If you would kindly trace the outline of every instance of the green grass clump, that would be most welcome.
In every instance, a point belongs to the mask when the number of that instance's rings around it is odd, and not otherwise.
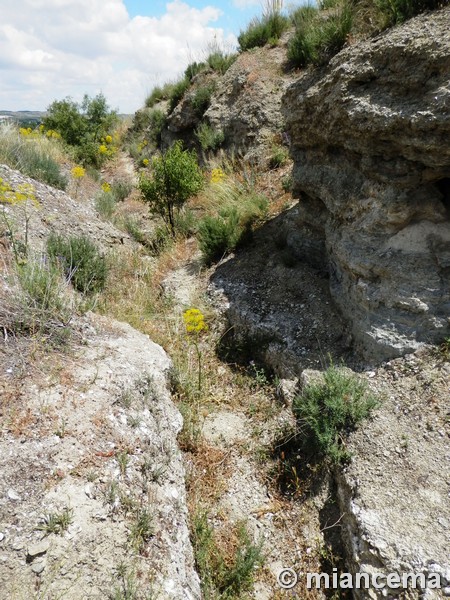
[[[243,184],[235,181],[225,180],[212,186],[210,192],[214,196],[217,203],[217,208],[199,222],[197,237],[205,262],[210,264],[220,259],[250,238],[252,234],[252,229],[254,225],[265,217],[268,207],[268,201],[265,197],[253,191]]]
[[[344,370],[331,365],[325,372],[321,383],[313,383],[307,386],[300,395],[294,399],[293,408],[299,429],[299,437],[301,450],[317,459],[324,459],[333,464],[344,462],[349,459],[349,454],[345,447],[345,437],[351,431],[364,419],[370,416],[371,411],[378,405],[377,399],[369,392],[366,382],[356,376],[349,374]]]
[[[288,57],[294,66],[303,67],[310,64],[319,65],[325,63],[343,47],[352,28],[354,13],[353,4],[345,0],[331,12],[325,15],[315,7],[309,5],[299,8],[292,16],[295,27],[295,32],[289,43],[288,50]]]
[[[88,238],[84,236],[77,236],[66,238],[63,236],[55,234],[51,234],[47,241],[47,251],[52,263],[60,265],[66,276],[72,283],[75,289],[85,294],[90,294],[102,291],[105,287],[108,270],[106,259],[101,254],[95,244]]]
[[[225,136],[222,130],[217,130],[207,123],[202,121],[195,131],[195,135],[200,144],[203,151],[216,150],[222,145],[225,139]]]
[[[38,134],[34,136],[24,137],[20,135],[18,129],[11,125],[1,125],[0,130],[0,162],[30,177],[64,191],[67,186],[67,179],[61,172],[57,160],[62,158],[61,150],[56,140],[48,139],[44,136]]]
[[[152,108],[156,104],[162,101],[168,100],[170,98],[174,84],[173,82],[168,82],[162,86],[155,86],[145,101],[145,106],[148,108]]]
[[[443,0],[374,0],[375,7],[381,12],[384,18],[384,27],[388,27],[397,24],[401,23],[414,16],[428,10],[434,10],[444,6],[444,5],[448,3]]]
[[[15,334],[39,334],[45,337],[51,345],[56,346],[66,343],[72,332],[68,325],[72,313],[67,296],[67,282],[63,279],[60,268],[42,259],[30,258],[25,262],[16,266],[16,275],[18,287],[18,292],[10,302],[5,302],[0,311],[0,318],[5,328]]]
[[[172,112],[180,102],[190,85],[190,81],[186,76],[181,79],[172,86],[169,98],[169,112]]]
[[[129,195],[133,189],[133,185],[131,181],[127,179],[117,179],[112,182],[111,187],[111,191],[113,195],[117,201],[122,201],[126,199]]]
[[[198,74],[206,70],[208,66],[206,62],[194,62],[189,64],[184,73],[185,77],[186,78],[191,82],[194,77]]]
[[[272,151],[269,162],[271,168],[274,169],[279,168],[285,165],[289,157],[289,152],[287,148],[283,146],[276,145],[272,147]]]
[[[41,518],[41,522],[36,529],[43,531],[47,535],[53,533],[62,535],[69,527],[73,521],[73,509],[65,508],[59,513],[50,513]]]
[[[279,39],[282,34],[289,26],[290,22],[288,18],[280,13],[276,11],[262,16],[254,18],[250,23],[245,31],[242,31],[238,37],[239,46],[241,51],[245,51],[249,49],[266,45],[270,41],[273,45]]]
[[[154,533],[153,517],[149,510],[145,508],[138,508],[133,516],[133,521],[130,530],[130,541],[133,547],[139,552],[141,552]]]
[[[148,116],[148,120],[149,138],[158,146],[161,141],[161,135],[164,128],[166,124],[166,116],[164,112],[158,109],[153,109]]]
[[[263,564],[263,559],[260,546],[253,545],[246,530],[242,525],[237,530],[237,544],[232,552],[220,545],[216,539],[212,526],[208,522],[207,512],[198,512],[194,517],[192,539],[196,564],[201,580],[202,593],[205,600],[230,600],[243,598],[243,594],[251,589],[256,569]]]
[[[214,71],[223,75],[235,61],[237,58],[237,54],[233,53],[226,53],[219,49],[217,49],[210,53],[206,61],[210,68],[214,70]]]
[[[100,191],[97,195],[95,199],[95,207],[99,214],[106,219],[111,219],[115,211],[117,204],[117,199],[111,191]]]
[[[211,103],[211,98],[215,88],[214,82],[210,84],[198,87],[195,91],[191,101],[195,112],[198,117],[201,118],[209,107]]]

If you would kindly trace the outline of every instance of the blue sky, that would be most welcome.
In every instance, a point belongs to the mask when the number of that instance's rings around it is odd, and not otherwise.
[[[210,6],[218,7],[222,12],[221,17],[216,21],[216,25],[228,31],[238,35],[241,29],[245,28],[246,24],[250,21],[252,17],[261,13],[263,0],[259,0],[236,2],[221,0],[212,0],[209,2],[205,0],[194,0],[187,2],[193,7],[200,9]],[[129,13],[133,17],[139,15],[155,16],[159,17],[165,13],[167,0],[125,0],[125,4]]]
[[[68,97],[80,102],[86,92],[92,96],[100,92],[104,93],[111,107],[125,113],[132,113],[143,106],[146,97],[155,85],[177,79],[183,72],[189,62],[206,58],[208,48],[213,42],[227,51],[237,48],[237,36],[254,15],[261,15],[263,0],[89,0],[20,0],[20,10],[9,0],[0,0],[0,110],[45,110],[53,100]]]

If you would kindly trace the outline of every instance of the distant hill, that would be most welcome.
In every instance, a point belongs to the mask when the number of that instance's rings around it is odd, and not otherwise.
[[[5,119],[9,119],[17,123],[22,126],[27,126],[34,127],[40,123],[47,113],[43,111],[16,111],[0,110],[0,121]]]

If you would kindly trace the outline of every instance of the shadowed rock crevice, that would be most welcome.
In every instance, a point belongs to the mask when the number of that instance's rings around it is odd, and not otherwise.
[[[291,140],[291,153],[294,160],[294,194],[300,198],[299,217],[289,238],[295,254],[313,264],[322,261],[330,273],[331,294],[351,326],[354,338],[366,358],[378,361],[412,351],[425,342],[436,343],[449,334],[450,300],[448,278],[450,243],[449,197],[450,153],[448,142],[450,131],[448,74],[450,70],[449,8],[412,20],[371,40],[345,50],[333,59],[327,69],[300,77],[288,90],[282,103]],[[326,257],[319,257],[324,247]]]

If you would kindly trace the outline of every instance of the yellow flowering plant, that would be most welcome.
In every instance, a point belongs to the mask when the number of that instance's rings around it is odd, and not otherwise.
[[[41,207],[35,196],[35,190],[31,184],[22,184],[18,185],[17,189],[13,190],[9,183],[0,178],[0,204],[7,205],[2,207],[1,217],[6,227],[7,234],[10,238],[15,261],[19,262],[21,258],[27,254],[28,246],[29,222],[30,224],[31,215],[28,209],[30,203],[36,208]],[[24,220],[24,237],[23,242],[17,239],[15,229],[14,220],[8,213],[7,206],[15,207],[22,213]]]
[[[85,169],[81,166],[76,166],[71,169],[72,178],[73,177],[75,181],[75,197],[77,197],[80,180],[84,177],[86,173]]]
[[[202,353],[199,344],[199,339],[200,335],[208,330],[203,313],[199,309],[193,308],[189,308],[183,314],[183,319],[186,331],[189,338],[197,353],[198,367],[198,392],[200,395],[202,384]]]
[[[111,191],[111,185],[107,182],[103,182],[101,186],[102,191],[106,193],[112,192]]]
[[[226,176],[225,174],[221,168],[215,168],[211,170],[211,175],[210,182],[214,184],[219,183],[224,180]]]

